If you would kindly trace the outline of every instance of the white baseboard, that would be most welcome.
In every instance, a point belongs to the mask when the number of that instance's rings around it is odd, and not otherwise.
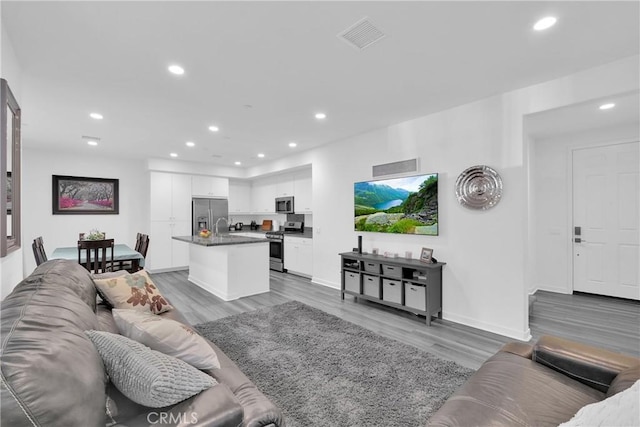
[[[317,284],[331,288],[340,290],[341,289],[341,285],[333,282],[327,281],[313,277],[311,281],[312,283]]]
[[[189,275],[188,277],[188,281],[196,285],[215,296],[225,301],[230,301],[238,298],[236,297],[230,295],[224,294],[216,289],[210,287],[202,281]]]
[[[560,287],[553,285],[542,284],[538,284],[536,287],[536,291],[546,291],[555,293],[566,294],[571,294],[573,291],[572,287],[566,288],[568,287]]]
[[[157,269],[147,270],[148,272],[152,274],[157,273],[161,273],[177,271],[187,270],[190,268],[187,266],[183,266],[181,267],[165,268],[161,269]]]
[[[529,341],[532,337],[529,328],[523,331],[489,323],[483,322],[478,322],[477,320],[469,318],[465,316],[447,314],[443,314],[443,319],[475,328],[494,333],[525,342]]]

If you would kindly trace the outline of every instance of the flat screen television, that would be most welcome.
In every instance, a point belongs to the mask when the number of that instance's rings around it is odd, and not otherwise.
[[[412,176],[354,183],[354,225],[356,231],[427,235],[438,235],[438,174],[425,174]]]

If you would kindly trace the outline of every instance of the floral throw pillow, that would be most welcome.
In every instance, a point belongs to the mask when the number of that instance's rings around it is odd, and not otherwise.
[[[115,308],[124,309],[132,309],[140,311],[148,311],[157,314],[173,309],[150,278],[146,271],[142,270],[133,274],[117,277],[93,280],[100,294],[104,296],[108,303]]]

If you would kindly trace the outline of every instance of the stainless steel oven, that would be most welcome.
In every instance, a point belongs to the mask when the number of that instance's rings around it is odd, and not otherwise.
[[[284,272],[284,235],[280,232],[267,232],[266,236],[269,240],[269,257],[270,269],[275,271]]]

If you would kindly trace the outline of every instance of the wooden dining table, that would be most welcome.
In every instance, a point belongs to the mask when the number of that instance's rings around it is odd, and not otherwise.
[[[114,252],[113,256],[114,262],[119,261],[123,262],[130,261],[133,263],[134,271],[137,264],[140,268],[144,267],[145,261],[144,257],[139,253],[125,244],[114,244]],[[78,250],[77,245],[73,247],[65,247],[55,248],[50,257],[50,259],[57,259],[78,260]],[[84,251],[81,255],[81,262],[86,262],[86,257]],[[107,251],[107,258],[111,259],[111,250],[110,247]]]

